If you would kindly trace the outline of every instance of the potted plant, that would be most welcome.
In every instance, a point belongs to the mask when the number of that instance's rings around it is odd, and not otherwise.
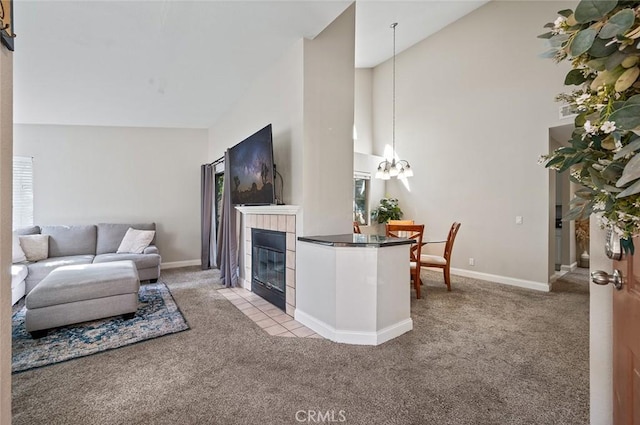
[[[372,211],[372,218],[378,222],[376,223],[386,223],[390,220],[398,220],[402,218],[403,213],[398,204],[398,200],[394,198],[382,198],[380,201],[379,206]]]
[[[640,20],[636,18],[640,12],[640,1],[594,0],[581,0],[574,11],[568,9],[559,11],[555,22],[544,25],[551,30],[538,37],[550,40],[551,49],[543,55],[559,62],[569,59],[572,68],[566,75],[564,85],[575,86],[571,92],[558,95],[557,100],[564,102],[577,113],[575,125],[569,144],[541,157],[539,163],[559,172],[570,171],[570,179],[583,187],[576,192],[575,206],[564,219],[588,218],[593,212],[602,226],[610,229],[620,237],[622,249],[633,254],[632,237],[640,232],[640,100]]]

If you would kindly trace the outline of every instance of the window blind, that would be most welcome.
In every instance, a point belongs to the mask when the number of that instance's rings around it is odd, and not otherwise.
[[[31,157],[25,157],[13,156],[13,229],[28,226],[32,226],[34,222],[33,207],[33,162]]]

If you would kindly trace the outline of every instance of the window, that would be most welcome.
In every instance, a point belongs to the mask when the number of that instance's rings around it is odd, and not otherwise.
[[[353,213],[353,221],[357,221],[361,225],[369,225],[369,185],[371,177],[369,174],[359,173],[354,174],[354,190]]]
[[[13,161],[13,229],[28,226],[32,226],[34,221],[33,214],[33,163],[31,157],[22,157],[14,156]]]

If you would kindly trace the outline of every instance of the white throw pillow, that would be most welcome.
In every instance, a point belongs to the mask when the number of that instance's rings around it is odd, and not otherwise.
[[[21,247],[19,237],[14,231],[12,234],[12,263],[17,263],[22,262],[27,260],[25,253]]]
[[[119,253],[134,253],[139,254],[143,252],[145,248],[149,246],[155,235],[155,231],[151,230],[140,230],[129,228],[126,233],[119,247],[116,252]]]
[[[20,244],[25,254],[28,261],[39,261],[48,258],[48,245],[49,235],[42,235],[38,234],[36,235],[23,235],[19,236]]]

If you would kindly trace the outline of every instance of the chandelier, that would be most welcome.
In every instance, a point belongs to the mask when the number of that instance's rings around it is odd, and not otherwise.
[[[392,114],[393,118],[392,123],[392,158],[390,162],[387,158],[379,164],[375,177],[384,180],[388,180],[392,177],[403,178],[413,176],[413,172],[408,161],[395,159],[395,109],[396,87],[396,29],[397,23],[394,23],[389,27],[393,29],[393,51],[392,68],[393,82],[392,99],[393,103]]]

